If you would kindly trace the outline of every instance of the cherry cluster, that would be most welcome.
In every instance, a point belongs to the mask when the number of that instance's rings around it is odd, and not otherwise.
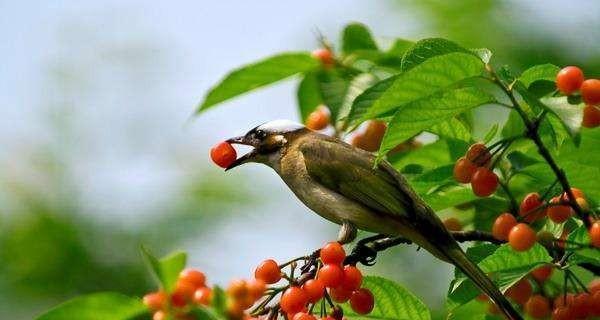
[[[526,194],[519,207],[518,217],[508,212],[498,215],[492,227],[492,234],[496,239],[507,241],[514,250],[519,251],[525,251],[532,247],[537,240],[547,244],[548,240],[553,241],[553,237],[544,232],[538,234],[529,226],[536,221],[547,217],[555,223],[563,223],[575,213],[569,204],[567,192],[555,197],[549,201],[545,201],[537,192]],[[593,246],[600,247],[600,221],[595,221],[589,229],[589,232]],[[576,197],[576,201],[583,210],[590,210],[583,192],[576,188],[571,188],[572,194]],[[563,238],[558,241],[565,243],[564,237],[569,233],[565,230],[563,233]]]
[[[562,293],[552,296],[544,292],[543,287],[544,282],[549,279],[553,271],[553,265],[545,265],[534,270],[527,276],[516,283],[506,291],[505,295],[523,309],[526,314],[535,319],[545,319],[549,317],[553,320],[562,320],[591,319],[600,315],[600,279],[592,280],[586,288],[580,284],[580,291],[577,293]],[[497,307],[485,294],[478,295],[478,300],[488,303],[488,313],[493,314],[501,314]]]
[[[499,184],[498,176],[492,171],[491,164],[492,154],[485,144],[481,143],[476,143],[470,146],[464,157],[459,158],[456,162],[453,171],[453,173],[455,180],[461,183],[470,183],[474,194],[480,197],[485,197],[489,196],[495,192]]]
[[[556,77],[556,85],[558,90],[565,95],[572,95],[579,92],[583,101],[586,105],[583,111],[583,115],[582,126],[589,128],[594,128],[600,126],[600,79],[589,79],[585,80],[583,72],[581,69],[575,66],[567,66],[559,71]]]
[[[195,269],[185,269],[180,273],[173,292],[169,294],[162,290],[146,294],[143,298],[143,302],[153,313],[153,320],[164,320],[173,318],[179,320],[191,320],[195,319],[188,313],[194,305],[207,306],[211,303],[212,289],[206,285],[206,278],[203,272]]]

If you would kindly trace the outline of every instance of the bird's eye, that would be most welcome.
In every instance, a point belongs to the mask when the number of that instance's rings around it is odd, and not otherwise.
[[[266,137],[266,132],[262,130],[257,130],[255,133],[256,137],[260,139],[262,139]]]

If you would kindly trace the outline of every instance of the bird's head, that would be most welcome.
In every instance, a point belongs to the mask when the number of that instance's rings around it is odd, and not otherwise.
[[[231,165],[225,169],[228,170],[248,162],[254,162],[263,163],[272,166],[279,162],[283,153],[286,148],[298,135],[307,130],[303,125],[287,120],[274,120],[258,126],[250,130],[245,135],[228,139],[228,143],[246,145],[253,147],[253,150],[236,159]]]

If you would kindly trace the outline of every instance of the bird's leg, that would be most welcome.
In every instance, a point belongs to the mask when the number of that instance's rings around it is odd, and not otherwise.
[[[374,265],[377,254],[377,250],[370,245],[379,240],[388,238],[388,236],[381,234],[373,236],[369,237],[359,240],[356,245],[353,249],[350,255],[347,255],[346,262],[353,264],[360,262],[365,265]]]
[[[357,235],[357,229],[351,222],[347,221],[343,221],[343,222],[340,229],[338,234],[337,241],[341,244],[347,244],[355,240]]]

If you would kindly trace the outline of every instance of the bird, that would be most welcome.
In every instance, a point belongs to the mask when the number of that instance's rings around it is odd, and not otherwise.
[[[430,206],[412,189],[406,179],[385,160],[377,161],[374,154],[355,147],[336,137],[323,134],[307,128],[303,125],[289,120],[273,120],[260,125],[248,131],[245,135],[231,138],[225,141],[231,144],[238,144],[250,146],[252,150],[238,158],[225,169],[229,170],[247,163],[257,163],[266,165],[274,170],[294,194],[310,209],[322,217],[341,226],[345,233],[355,235],[357,229],[388,236],[400,236],[410,240],[426,250],[436,257],[455,266],[474,282],[479,288],[493,300],[508,319],[517,320],[522,318],[507,299],[478,266],[470,260]]]

